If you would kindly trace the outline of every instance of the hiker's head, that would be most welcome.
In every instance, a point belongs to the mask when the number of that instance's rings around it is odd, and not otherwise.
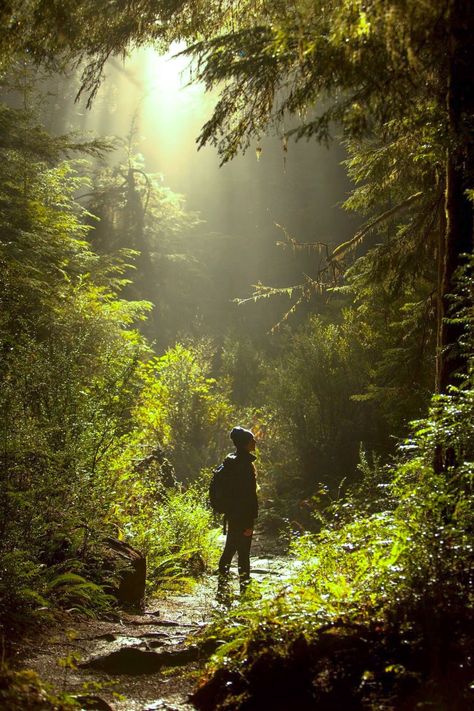
[[[234,444],[237,450],[242,450],[251,452],[255,450],[255,446],[256,442],[253,434],[251,431],[239,426],[233,428],[230,434],[230,437]]]

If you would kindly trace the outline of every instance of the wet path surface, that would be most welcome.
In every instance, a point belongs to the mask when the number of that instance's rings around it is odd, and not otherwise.
[[[221,612],[216,600],[217,575],[212,575],[196,585],[192,592],[175,593],[163,599],[151,599],[144,615],[123,614],[115,621],[93,620],[67,620],[61,629],[56,628],[33,644],[28,653],[21,656],[23,665],[36,670],[44,680],[51,682],[56,688],[84,697],[83,708],[122,711],[187,711],[194,708],[188,701],[189,694],[195,689],[201,671],[209,654],[209,649],[204,648],[199,638],[203,630]],[[252,578],[256,580],[276,580],[288,569],[288,559],[271,552],[271,547],[256,536],[252,553]],[[237,600],[237,573],[234,562],[232,573],[232,589]]]

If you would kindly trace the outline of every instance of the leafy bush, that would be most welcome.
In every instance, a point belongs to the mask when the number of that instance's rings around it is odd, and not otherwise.
[[[345,511],[333,526],[328,526],[318,534],[307,534],[294,541],[292,548],[294,557],[284,582],[259,589],[227,618],[217,622],[212,634],[227,641],[219,650],[215,661],[232,675],[234,669],[245,681],[244,687],[251,692],[257,662],[270,648],[276,659],[287,659],[287,667],[294,657],[296,640],[302,639],[313,648],[306,661],[313,666],[323,644],[327,643],[324,630],[333,630],[338,637],[361,630],[356,636],[371,639],[376,655],[366,659],[367,668],[358,671],[351,687],[349,704],[359,700],[363,683],[362,672],[372,679],[380,694],[387,693],[387,684],[392,694],[411,694],[414,688],[396,688],[395,680],[387,681],[387,669],[401,668],[405,682],[408,675],[423,698],[451,699],[454,708],[462,708],[467,699],[469,642],[467,634],[474,606],[470,582],[472,556],[474,449],[474,390],[471,382],[441,398],[435,398],[428,418],[415,424],[414,436],[403,445],[397,463],[391,467],[387,496],[381,499],[389,506],[377,511],[368,509],[365,502],[357,511],[357,496],[350,499],[351,517]],[[436,472],[433,467],[435,449],[440,444],[454,449],[456,465],[447,471]],[[308,671],[312,703],[320,683]],[[280,662],[274,660],[269,666],[267,683],[271,685]],[[350,668],[359,669],[352,651],[345,663]],[[434,691],[420,691],[429,680]],[[373,471],[364,464],[364,470],[373,478]],[[222,678],[228,682],[232,694],[232,684],[224,673]],[[330,669],[338,655],[327,662]],[[221,699],[227,695],[220,686]],[[234,697],[234,708],[241,708]]]
[[[150,359],[140,370],[143,386],[140,402],[133,413],[141,441],[157,441],[165,448],[180,481],[192,481],[198,478],[201,469],[214,465],[221,457],[223,448],[228,440],[228,434],[235,417],[235,410],[225,389],[211,375],[214,350],[209,342],[198,342],[186,346],[178,343],[161,356]]]
[[[27,550],[15,550],[4,551],[0,559],[0,619],[6,619],[8,614],[10,624],[18,624],[22,622],[23,616],[33,608],[43,607],[48,603],[41,594],[42,590],[41,565],[31,560],[31,556]]]
[[[205,495],[195,487],[186,488],[168,489],[159,503],[144,510],[130,520],[127,532],[134,544],[146,553],[148,564],[148,586],[153,591],[159,586],[167,588],[182,585],[184,581],[208,571],[215,564],[217,555],[217,531],[213,528],[212,514],[206,504]]]
[[[23,599],[22,610],[28,597],[33,608],[39,605],[31,591],[44,595],[45,581],[42,570],[68,559],[72,571],[89,579],[87,568],[92,549],[111,525],[106,515],[112,506],[114,488],[109,476],[110,463],[121,446],[121,438],[131,429],[130,412],[138,393],[137,367],[149,348],[132,325],[146,313],[147,304],[122,301],[118,296],[128,254],[100,258],[91,251],[86,241],[85,213],[74,198],[84,181],[78,173],[84,166],[62,159],[63,152],[77,148],[65,137],[56,140],[39,127],[28,110],[13,110],[1,105],[0,113],[5,132],[0,154],[5,169],[0,178],[0,220],[3,230],[0,245],[0,347],[2,351],[0,370],[0,408],[4,414],[0,422],[2,450],[0,500],[0,568],[17,587],[6,592],[1,612],[6,614]],[[97,146],[82,144],[84,151],[97,152]]]
[[[43,683],[36,673],[30,670],[13,671],[3,664],[0,667],[0,707],[5,711],[52,711],[70,711],[79,707],[71,697],[63,694],[59,695],[53,693],[49,685]]]
[[[308,501],[324,485],[336,492],[341,481],[354,475],[361,442],[371,449],[378,445],[378,423],[376,412],[370,403],[354,402],[354,395],[361,392],[366,385],[368,364],[364,361],[354,335],[354,326],[349,319],[342,324],[328,324],[320,317],[313,317],[296,334],[283,338],[281,359],[267,365],[261,393],[267,403],[266,430],[267,445],[265,455],[271,474],[274,490],[270,494],[278,503],[278,510],[306,525],[310,524]]]

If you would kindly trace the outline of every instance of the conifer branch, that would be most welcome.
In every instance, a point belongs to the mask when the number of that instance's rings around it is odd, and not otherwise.
[[[333,252],[328,258],[329,263],[339,260],[349,251],[355,249],[374,228],[381,223],[387,220],[395,214],[417,201],[424,193],[419,191],[397,205],[378,216],[362,229],[355,234],[353,238],[337,246]]]

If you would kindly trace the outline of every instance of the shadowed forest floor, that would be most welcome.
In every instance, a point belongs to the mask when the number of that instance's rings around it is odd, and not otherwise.
[[[182,711],[195,708],[188,700],[188,696],[195,690],[200,673],[210,652],[197,641],[200,633],[219,613],[219,606],[216,601],[217,576],[212,574],[196,584],[191,592],[175,593],[149,600],[143,614],[120,613],[115,620],[88,619],[65,613],[62,619],[32,636],[27,635],[17,647],[16,663],[37,671],[42,679],[52,684],[57,690],[92,698],[82,704],[84,709],[113,709],[117,711]],[[256,581],[285,572],[286,559],[271,552],[273,546],[256,535],[254,543],[252,562],[252,576]],[[235,562],[232,570],[234,594],[237,599],[237,572]]]

